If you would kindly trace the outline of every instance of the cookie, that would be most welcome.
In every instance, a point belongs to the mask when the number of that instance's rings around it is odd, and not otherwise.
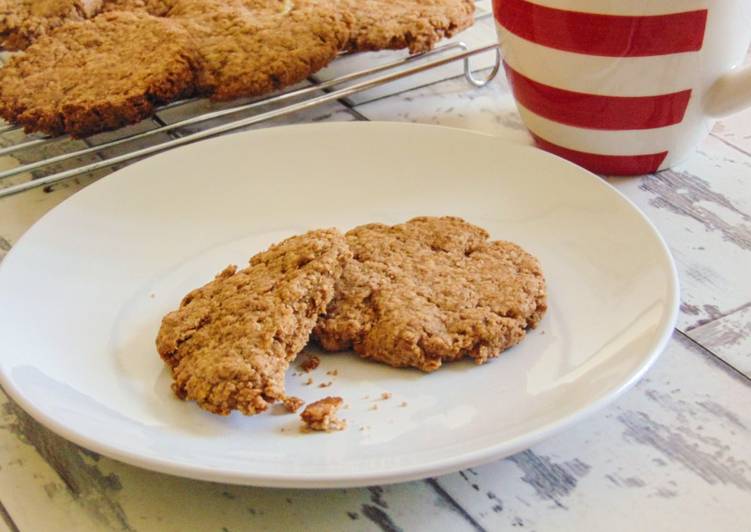
[[[65,132],[78,137],[138,122],[152,114],[155,106],[189,95],[193,92],[196,51],[189,34],[176,22],[136,12],[114,12],[103,14],[88,21],[68,23],[39,40],[20,55],[12,58],[0,72],[0,116],[7,120],[24,126],[27,131],[40,131],[54,135]]]
[[[314,335],[323,348],[329,351],[353,349],[362,356],[396,367],[414,367],[427,372],[438,369],[443,362],[468,357],[481,364],[522,340],[526,330],[536,326],[546,309],[546,289],[542,270],[537,260],[514,243],[488,240],[487,232],[456,217],[420,217],[399,225],[367,224],[348,231],[346,238],[353,255],[336,287],[336,295],[315,328]]]
[[[101,8],[102,0],[0,0],[0,47],[12,51],[25,49],[39,38],[68,21],[81,21],[92,17],[98,13]]]
[[[248,416],[266,410],[271,402],[285,401],[284,377],[289,364],[304,347],[319,315],[325,310],[334,293],[334,285],[351,256],[343,236],[335,230],[319,230],[288,239],[253,257],[247,268],[240,270],[233,266],[227,268],[212,281],[186,295],[178,309],[164,316],[156,341],[158,353],[171,369],[174,380],[172,387],[178,398],[195,401],[202,409],[225,416],[235,409]]]
[[[197,77],[197,89],[203,94],[209,95],[214,101],[262,95],[302,81],[334,59],[349,37],[350,19],[339,11],[334,0],[178,0],[168,14],[172,20],[179,21],[195,38],[200,55]]]
[[[102,0],[102,12],[119,11],[141,11],[156,16],[164,17],[168,15],[170,10],[177,0]]]
[[[346,49],[353,52],[408,48],[411,53],[425,52],[433,48],[440,39],[450,37],[473,24],[475,5],[474,0],[342,0],[342,6],[355,18],[350,38],[347,43]]]

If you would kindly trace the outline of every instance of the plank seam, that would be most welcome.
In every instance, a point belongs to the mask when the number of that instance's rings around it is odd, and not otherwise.
[[[487,532],[485,528],[483,527],[450,495],[445,490],[438,482],[435,478],[427,478],[424,482],[430,486],[450,507],[466,521],[478,532]]]

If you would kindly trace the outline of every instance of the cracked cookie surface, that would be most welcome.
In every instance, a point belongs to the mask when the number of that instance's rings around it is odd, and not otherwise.
[[[4,49],[13,51],[25,49],[39,38],[67,22],[84,20],[95,16],[100,10],[102,6],[102,0],[0,0],[0,46]]]
[[[318,230],[290,238],[253,257],[248,267],[239,271],[235,266],[228,267],[212,281],[186,295],[178,309],[164,316],[157,340],[157,351],[172,370],[174,392],[182,399],[195,401],[201,408],[224,416],[235,410],[250,415],[266,410],[271,402],[285,401],[284,377],[289,364],[304,347],[318,318],[334,295],[334,285],[351,256],[344,237],[335,230]]]
[[[546,310],[545,280],[538,261],[515,243],[489,240],[485,230],[454,217],[420,217],[399,225],[367,224],[348,231],[346,238],[353,255],[336,287],[336,295],[315,328],[314,335],[325,350],[334,351],[352,349],[364,357],[398,367],[414,367],[426,371],[437,370],[443,362],[468,357],[480,364],[521,341],[527,329],[535,327]]]
[[[348,38],[351,21],[346,13],[341,12],[334,0],[176,0],[168,16],[183,25],[195,39],[200,58],[196,82],[198,91],[216,100],[229,100],[235,98],[262,95],[302,81],[335,58]]]

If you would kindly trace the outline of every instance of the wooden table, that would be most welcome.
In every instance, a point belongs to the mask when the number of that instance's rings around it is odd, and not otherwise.
[[[680,315],[673,339],[655,366],[637,386],[607,408],[552,439],[504,460],[442,477],[398,485],[330,491],[279,490],[232,486],[183,479],[146,471],[102,457],[70,443],[43,428],[1,393],[0,461],[0,530],[305,530],[604,530],[751,531],[751,116],[750,112],[719,122],[692,159],[677,169],[637,178],[606,179],[639,206],[660,230],[674,254],[682,286]],[[462,77],[459,63],[271,124],[325,120],[396,120],[448,125],[485,131],[519,142],[530,143],[502,77],[483,89],[472,89]],[[40,215],[107,171],[0,200],[0,259]],[[472,47],[494,42],[493,26],[487,1],[479,3],[478,24],[460,37]],[[11,157],[0,157],[1,168],[79,147],[85,142],[64,140]],[[390,61],[401,54],[381,53],[342,58],[318,80],[377,61]],[[196,110],[162,112],[158,120],[170,123]],[[148,121],[127,130],[131,132],[154,127],[158,122]],[[120,132],[95,137],[88,144],[124,134]],[[107,157],[119,152],[115,148],[91,157]],[[0,143],[8,144],[17,134],[5,135]],[[474,64],[487,67],[489,58],[481,58]],[[31,179],[23,174],[15,182]]]

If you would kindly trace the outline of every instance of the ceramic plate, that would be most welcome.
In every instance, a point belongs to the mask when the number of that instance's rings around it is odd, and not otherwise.
[[[668,340],[677,312],[677,282],[672,258],[655,229],[635,207],[600,178],[558,158],[529,147],[509,144],[493,137],[457,129],[390,123],[335,123],[275,128],[227,136],[177,149],[125,168],[84,189],[46,215],[20,240],[0,266],[1,375],[3,388],[41,423],[82,446],[137,466],[200,479],[266,486],[309,487],[353,486],[401,481],[445,473],[510,455],[577,421],[622,393],[646,371]],[[322,365],[310,375],[288,374],[287,391],[308,401],[337,394],[346,400],[348,429],[337,433],[301,434],[298,417],[275,410],[258,416],[214,416],[172,396],[169,374],[155,352],[154,341],[161,319],[191,289],[208,281],[229,262],[240,264],[275,241],[312,228],[334,226],[344,230],[366,222],[398,223],[417,215],[456,215],[487,228],[494,238],[514,240],[539,257],[548,279],[550,308],[542,323],[523,343],[482,367],[466,362],[449,364],[434,374],[386,367],[349,354],[321,355]],[[385,392],[392,394],[389,400],[376,400]]]

